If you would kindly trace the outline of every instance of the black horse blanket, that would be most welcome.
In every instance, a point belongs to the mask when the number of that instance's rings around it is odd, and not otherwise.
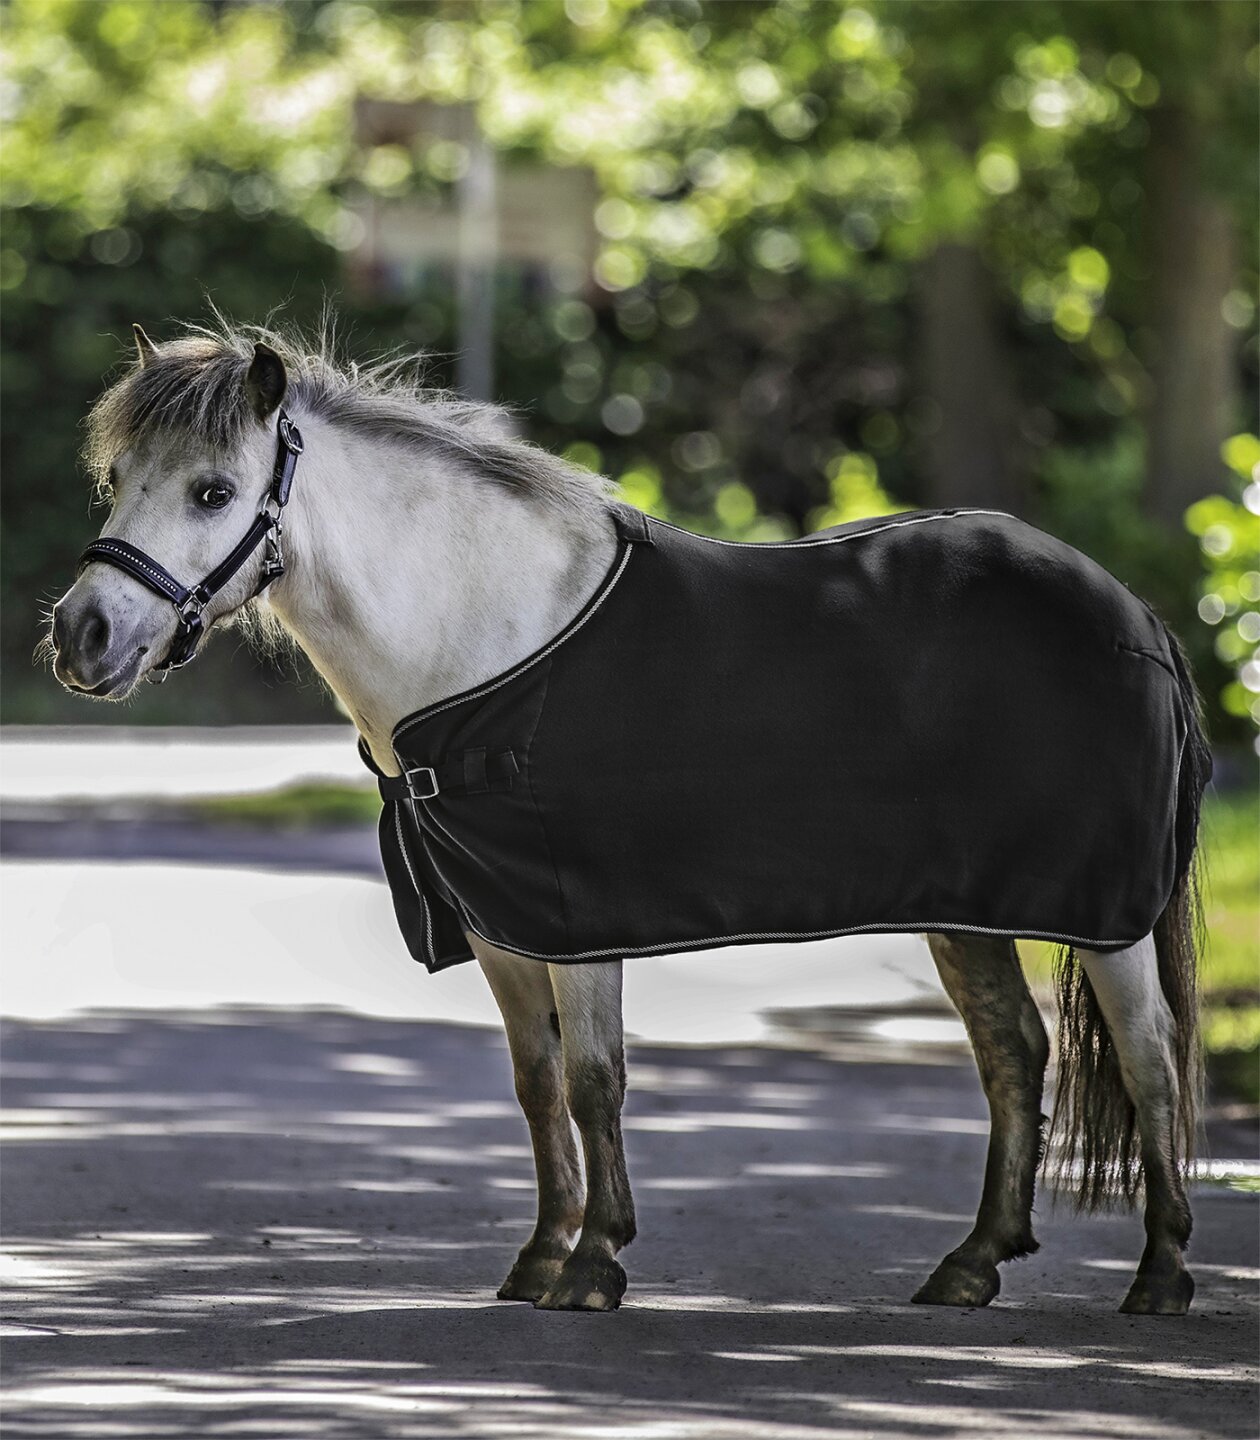
[[[922,512],[862,521],[782,544],[741,544],[701,537],[614,505],[620,548],[609,574],[577,617],[545,647],[494,679],[405,718],[392,737],[404,779],[382,779],[382,853],[402,932],[413,956],[435,971],[471,958],[470,932],[522,956],[565,962],[877,931],[962,931],[1048,939],[1109,951],[1133,944],[1151,930],[1175,884],[1179,762],[1191,716],[1167,632],[1145,605],[1087,557],[1009,516],[985,510]]]

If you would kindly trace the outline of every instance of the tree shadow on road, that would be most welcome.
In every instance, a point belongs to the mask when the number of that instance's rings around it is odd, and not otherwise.
[[[636,1047],[626,1133],[643,1237],[627,1254],[632,1289],[617,1316],[549,1315],[492,1298],[532,1220],[532,1165],[501,1036],[489,1030],[321,1013],[256,1012],[103,1016],[7,1026],[4,1053],[9,1134],[5,1171],[7,1425],[12,1435],[535,1436],[755,1437],[829,1435],[1251,1436],[1256,1422],[1249,1368],[1257,1350],[1255,1198],[1201,1186],[1196,1195],[1196,1309],[1183,1321],[1115,1314],[1142,1242],[1133,1216],[1084,1219],[1042,1203],[1041,1253],[1006,1270],[1004,1295],[987,1312],[926,1309],[904,1303],[919,1281],[968,1228],[980,1183],[987,1119],[970,1065],[841,1064],[804,1051]]]

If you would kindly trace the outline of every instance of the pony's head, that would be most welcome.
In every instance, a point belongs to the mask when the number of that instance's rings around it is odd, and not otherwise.
[[[100,399],[89,417],[86,460],[110,511],[100,538],[120,543],[115,550],[151,560],[189,589],[223,562],[265,507],[276,453],[276,416],[288,384],[284,361],[271,345],[204,334],[156,345],[136,326],[137,361]],[[54,674],[68,689],[100,698],[121,699],[168,657],[181,625],[175,604],[123,568],[91,556],[53,611]],[[264,549],[261,545],[204,608],[201,621],[207,627],[236,613],[256,592],[263,577]]]
[[[85,463],[111,508],[100,537],[86,552],[75,583],[54,608],[50,648],[58,680],[77,693],[121,700],[143,677],[191,654],[199,631],[237,616],[277,571],[274,533],[262,523],[282,506],[283,467],[302,443],[285,418],[282,402],[314,433],[326,474],[336,465],[357,478],[356,492],[386,476],[376,515],[403,522],[395,479],[417,482],[400,489],[409,515],[435,495],[509,494],[569,533],[605,526],[606,481],[514,436],[506,411],[428,386],[423,357],[395,352],[365,364],[338,358],[335,318],[329,312],[313,337],[291,328],[234,327],[216,313],[214,324],[186,326],[180,338],[156,345],[136,326],[137,357],[126,373],[102,395],[89,416]],[[337,509],[320,512],[312,479],[320,472],[310,456],[298,485],[300,522],[288,531],[308,547],[291,546],[292,572],[318,573],[312,548],[358,532]],[[202,586],[190,599],[197,635],[180,618],[181,596]],[[365,565],[379,566],[379,549],[362,558]]]

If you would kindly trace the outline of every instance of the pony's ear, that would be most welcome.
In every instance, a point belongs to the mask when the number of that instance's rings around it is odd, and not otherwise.
[[[143,369],[157,354],[157,349],[154,343],[139,324],[133,324],[133,332],[137,350],[138,365]]]
[[[265,421],[277,408],[283,400],[287,387],[287,374],[283,363],[278,354],[263,342],[257,342],[251,364],[245,380],[246,395],[255,414],[260,421]]]

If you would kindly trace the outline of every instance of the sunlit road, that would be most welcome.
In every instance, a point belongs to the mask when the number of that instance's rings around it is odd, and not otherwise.
[[[48,1018],[96,1008],[187,1009],[218,1005],[332,1006],[375,1015],[499,1025],[497,1012],[479,970],[471,963],[432,977],[409,958],[398,933],[372,830],[365,828],[287,835],[243,828],[142,821],[5,821],[0,893],[6,955],[0,982],[0,1014]],[[821,1005],[858,1007],[888,1039],[965,1041],[961,1023],[949,1013],[924,944],[914,936],[890,935],[804,946],[770,945],[670,958],[637,958],[628,969],[625,1018],[631,1033],[653,1040],[710,1043],[767,1039],[769,1012],[809,1012]],[[885,1012],[928,1006],[928,1016]]]
[[[323,781],[370,786],[370,778],[357,755],[355,729],[345,726],[189,727],[5,727],[0,737],[0,793],[6,801],[36,801],[42,804],[69,799],[99,800],[137,797],[180,797],[240,794],[302,782]]]

